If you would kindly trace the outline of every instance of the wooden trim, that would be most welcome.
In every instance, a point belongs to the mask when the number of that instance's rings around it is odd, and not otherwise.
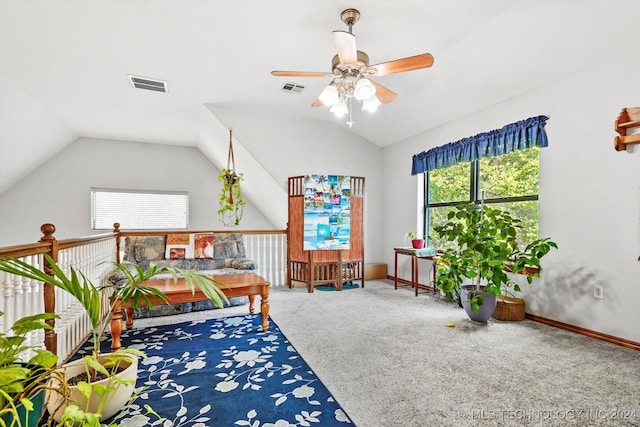
[[[196,230],[192,229],[182,230],[159,230],[155,229],[153,230],[119,230],[118,234],[121,236],[160,236],[170,234],[190,234],[203,233],[226,234],[241,234],[245,235],[262,234],[286,234],[287,230],[233,230]]]
[[[51,244],[47,242],[37,242],[39,243],[17,245],[13,246],[9,246],[0,248],[0,259],[7,258],[17,258],[34,255],[37,255],[48,252]]]
[[[525,313],[525,318],[534,321],[565,330],[585,336],[603,341],[633,350],[640,351],[640,343],[632,341],[584,328],[535,315],[529,313]]]

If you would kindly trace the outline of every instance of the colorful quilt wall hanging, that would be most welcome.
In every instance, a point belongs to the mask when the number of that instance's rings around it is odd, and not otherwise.
[[[334,175],[305,175],[304,182],[305,189],[304,212],[304,250],[327,250],[350,249],[350,176]]]

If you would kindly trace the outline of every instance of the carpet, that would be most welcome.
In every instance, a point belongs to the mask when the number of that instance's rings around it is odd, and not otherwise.
[[[270,318],[270,331],[261,332],[261,315],[242,315],[122,331],[122,347],[141,349],[148,357],[140,361],[137,388],[146,387],[133,402],[110,420],[121,426],[159,425],[166,426],[249,426],[253,427],[300,426],[345,426],[354,424],[345,412],[274,322]],[[149,404],[164,420],[160,422],[152,416],[145,415],[144,404]],[[102,351],[108,352],[110,342],[105,340]],[[84,348],[78,351],[77,357],[88,350]]]
[[[322,291],[336,291],[335,287],[331,285],[316,285],[313,287],[317,290]],[[359,285],[351,282],[344,282],[343,285],[342,289],[345,290],[355,289],[359,288]]]

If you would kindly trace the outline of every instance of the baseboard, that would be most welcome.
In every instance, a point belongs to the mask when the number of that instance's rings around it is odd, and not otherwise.
[[[365,264],[364,269],[364,280],[376,280],[383,279],[387,277],[387,264],[381,263],[374,263],[370,264]]]
[[[557,321],[528,313],[525,313],[525,318],[534,321],[562,329],[582,335],[604,341],[610,343],[628,348],[633,350],[640,351],[640,343],[591,330],[577,326]]]
[[[637,342],[614,336],[591,330],[577,326],[565,323],[528,313],[525,313],[525,318],[534,321],[565,330],[585,336],[634,350],[640,351],[640,342]],[[410,285],[412,282],[398,278],[398,284]],[[395,280],[393,276],[388,275],[387,278],[392,281]]]

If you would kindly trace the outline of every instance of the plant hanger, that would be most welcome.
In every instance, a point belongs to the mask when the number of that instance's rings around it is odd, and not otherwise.
[[[232,128],[229,128],[229,146],[227,164],[227,172],[225,178],[230,187],[229,190],[229,196],[228,200],[229,204],[233,205],[233,196],[232,187],[237,179],[237,175],[235,171],[235,162],[233,150],[232,135]]]
[[[243,197],[241,191],[240,184],[243,179],[243,174],[236,172],[235,165],[235,161],[233,149],[233,137],[232,128],[229,128],[229,146],[227,162],[227,167],[222,170],[218,179],[223,185],[219,197],[219,208],[218,212],[220,219],[224,226],[230,227],[239,225],[243,214],[244,205],[249,204]]]

